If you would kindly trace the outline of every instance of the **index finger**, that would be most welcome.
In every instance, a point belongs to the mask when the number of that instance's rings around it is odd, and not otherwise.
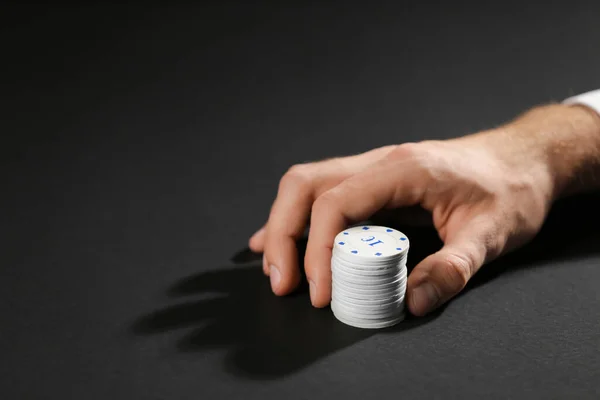
[[[370,165],[381,158],[383,153],[390,151],[388,146],[350,157],[331,159],[315,163],[300,165],[291,168],[281,181],[277,197],[273,205],[266,228],[266,232],[263,236],[264,250],[263,270],[270,276],[273,292],[279,295],[285,295],[291,292],[300,282],[300,272],[298,266],[296,242],[304,232],[310,213],[314,198],[331,188],[358,171],[366,169]]]
[[[394,157],[384,159],[369,169],[350,178],[326,192],[315,201],[312,208],[311,221],[305,261],[306,274],[310,285],[311,303],[316,307],[323,307],[330,303],[331,295],[331,260],[333,244],[336,235],[350,224],[362,221],[367,219],[381,209],[414,205],[419,203],[426,187],[424,183],[425,177],[418,177],[419,171],[403,162],[401,158]]]

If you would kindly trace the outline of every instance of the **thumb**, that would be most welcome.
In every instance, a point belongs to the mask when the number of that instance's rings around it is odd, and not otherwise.
[[[423,316],[446,302],[460,292],[466,285],[470,279],[488,259],[496,256],[499,240],[491,227],[476,226],[472,224],[464,227],[453,235],[449,235],[443,248],[437,252],[427,257],[415,267],[408,278],[407,293],[407,305],[412,315]]]

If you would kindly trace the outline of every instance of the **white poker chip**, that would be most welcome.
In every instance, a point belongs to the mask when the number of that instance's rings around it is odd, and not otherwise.
[[[342,311],[338,309],[332,304],[332,309],[335,316],[339,321],[350,326],[363,329],[381,329],[391,327],[397,324],[403,320],[405,316],[404,312],[393,317],[380,319],[371,319],[357,318]]]
[[[388,265],[365,268],[359,265],[355,264],[350,264],[345,261],[338,258],[335,258],[334,260],[336,268],[342,270],[351,274],[365,276],[380,276],[389,275],[393,273],[397,268],[396,264],[392,265]]]
[[[358,310],[354,307],[349,306],[344,304],[340,302],[334,302],[333,307],[339,312],[343,313],[356,319],[362,319],[368,321],[379,321],[397,317],[405,312],[405,306],[404,302],[400,303],[395,308],[393,314],[391,313],[391,309],[381,310],[374,310],[376,311],[368,310]]]
[[[335,281],[332,285],[332,295],[342,296],[351,300],[353,299],[360,300],[367,302],[375,300],[380,300],[389,299],[402,294],[406,292],[406,280],[404,283],[384,289],[370,290],[357,289],[348,287]]]
[[[401,297],[389,303],[383,304],[359,305],[343,300],[334,297],[333,300],[339,305],[355,311],[359,313],[367,313],[375,315],[386,314],[399,308],[404,306],[404,297]]]
[[[372,307],[379,306],[384,308],[386,307],[404,300],[404,294],[397,294],[388,298],[363,300],[365,299],[358,299],[347,296],[339,297],[339,292],[332,296],[333,299],[341,303],[349,305],[354,305],[358,303],[365,305],[374,306]]]
[[[388,268],[395,263],[406,262],[406,256],[404,255],[382,258],[374,256],[372,257],[362,257],[352,256],[338,249],[334,248],[331,255],[334,256],[339,260],[351,266],[358,267],[364,269],[375,270]]]
[[[331,263],[332,291],[331,309],[335,317],[341,322],[358,328],[375,329],[392,326],[404,319],[407,276],[406,262],[408,257],[409,240],[402,232],[388,227],[363,225],[344,230],[337,235],[333,247]]]
[[[355,270],[342,267],[336,259],[331,262],[331,268],[332,274],[344,275],[346,278],[351,279],[359,280],[359,285],[365,285],[372,281],[377,281],[382,282],[387,280],[388,281],[393,277],[399,277],[402,275],[406,275],[407,271],[405,267],[398,267],[391,269],[385,273],[381,273],[377,274],[360,271]]]
[[[358,260],[355,262],[360,262],[366,260],[375,262],[387,260],[407,253],[409,248],[409,241],[405,234],[393,229],[385,227],[368,225],[363,225],[350,228],[341,232],[336,236],[334,245],[336,250],[340,251],[342,255],[347,255],[349,260]]]
[[[346,298],[366,301],[377,300],[382,300],[392,298],[405,292],[406,287],[405,283],[395,287],[391,287],[384,289],[380,289],[368,291],[360,289],[353,289],[336,282],[332,284],[332,296],[342,296]]]
[[[338,281],[349,286],[353,286],[359,288],[363,288],[371,290],[376,288],[384,288],[395,284],[400,280],[406,279],[406,271],[397,271],[394,275],[386,276],[382,276],[356,275],[339,270],[334,267],[332,270],[332,280]]]
[[[406,279],[399,280],[385,285],[372,285],[368,287],[361,287],[358,285],[354,285],[340,282],[338,278],[332,279],[332,292],[338,292],[343,293],[343,295],[354,297],[359,296],[366,300],[370,298],[373,299],[379,299],[383,297],[388,297],[397,295],[399,293],[404,293],[406,290]]]

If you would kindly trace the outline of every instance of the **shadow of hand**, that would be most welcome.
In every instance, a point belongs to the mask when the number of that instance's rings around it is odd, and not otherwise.
[[[291,296],[283,298],[274,296],[260,266],[221,269],[202,273],[184,279],[174,285],[169,291],[170,296],[179,297],[195,295],[203,296],[200,300],[184,303],[159,310],[141,318],[134,325],[134,333],[142,335],[153,334],[190,326],[194,328],[178,342],[178,349],[183,352],[191,352],[223,348],[228,351],[225,366],[232,373],[267,379],[292,373],[314,362],[324,356],[371,336],[374,332],[352,328],[339,323],[327,309],[317,310],[312,307],[305,286]]]
[[[235,263],[251,263],[247,267],[226,267],[193,275],[176,282],[166,293],[172,298],[196,298],[191,300],[155,311],[138,319],[132,328],[135,335],[151,335],[178,329],[191,328],[178,342],[177,347],[183,353],[224,349],[226,353],[225,368],[232,373],[257,379],[271,379],[290,374],[300,370],[326,356],[372,336],[376,331],[359,329],[345,325],[335,319],[329,308],[315,309],[310,302],[306,282],[292,295],[281,297],[273,296],[268,278],[263,275],[260,260],[246,249],[236,254],[231,261]],[[410,317],[395,327],[376,332],[397,332],[415,327],[427,322],[438,316],[439,312],[428,318],[414,319]],[[429,229],[422,243],[435,243],[435,232]],[[306,242],[299,243],[299,254],[303,254]]]

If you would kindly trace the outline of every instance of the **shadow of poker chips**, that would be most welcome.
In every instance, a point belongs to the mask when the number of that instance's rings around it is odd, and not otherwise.
[[[357,328],[378,329],[394,326],[405,318],[405,299],[407,276],[406,264],[409,246],[409,240],[403,233],[387,227],[372,225],[361,225],[344,230],[336,236],[333,248],[331,264],[332,276],[332,293],[331,308],[336,318],[343,323]]]

